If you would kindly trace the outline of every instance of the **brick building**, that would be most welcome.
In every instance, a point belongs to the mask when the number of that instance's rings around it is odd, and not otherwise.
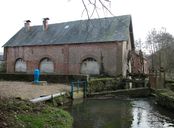
[[[131,58],[132,72],[134,74],[148,74],[149,72],[149,64],[147,59],[143,54],[141,50],[139,51],[131,51],[130,55],[131,53]]]
[[[33,73],[35,68],[39,68],[42,73],[70,74],[99,74],[103,73],[111,75],[121,75],[125,76],[128,69],[131,73],[131,63],[127,60],[128,52],[134,48],[134,44],[132,24],[130,15],[121,16],[105,18],[85,20],[74,21],[54,24],[48,24],[48,18],[44,18],[43,25],[35,26],[30,26],[30,20],[26,21],[25,26],[15,34],[4,46],[4,51],[6,66],[7,73],[22,72],[29,73]]]

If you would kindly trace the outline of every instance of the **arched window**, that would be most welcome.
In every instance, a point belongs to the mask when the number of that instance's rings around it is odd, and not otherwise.
[[[45,73],[53,73],[54,71],[54,64],[52,60],[48,58],[43,58],[40,62],[40,72]]]
[[[96,60],[93,58],[87,58],[83,60],[81,66],[81,71],[79,71],[83,74],[90,74],[93,75],[91,74],[95,75],[100,74],[100,67]]]
[[[26,62],[21,58],[20,58],[16,60],[15,67],[15,72],[26,72],[27,70]]]

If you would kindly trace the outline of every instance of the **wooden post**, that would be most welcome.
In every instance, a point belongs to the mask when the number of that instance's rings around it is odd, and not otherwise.
[[[73,98],[74,86],[74,84],[75,83],[71,82],[71,93],[70,91],[71,95],[72,100]]]

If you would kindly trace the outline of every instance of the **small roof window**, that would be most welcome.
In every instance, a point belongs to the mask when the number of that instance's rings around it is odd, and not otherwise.
[[[67,25],[63,28],[66,29],[70,28],[69,27],[69,25]]]

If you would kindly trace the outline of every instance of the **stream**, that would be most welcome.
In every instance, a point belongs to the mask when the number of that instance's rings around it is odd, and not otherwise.
[[[161,107],[156,104],[153,98],[128,99],[125,98],[121,99],[88,99],[81,101],[76,101],[69,107],[65,109],[73,116],[74,120],[73,128],[174,128],[174,112],[165,109]]]

